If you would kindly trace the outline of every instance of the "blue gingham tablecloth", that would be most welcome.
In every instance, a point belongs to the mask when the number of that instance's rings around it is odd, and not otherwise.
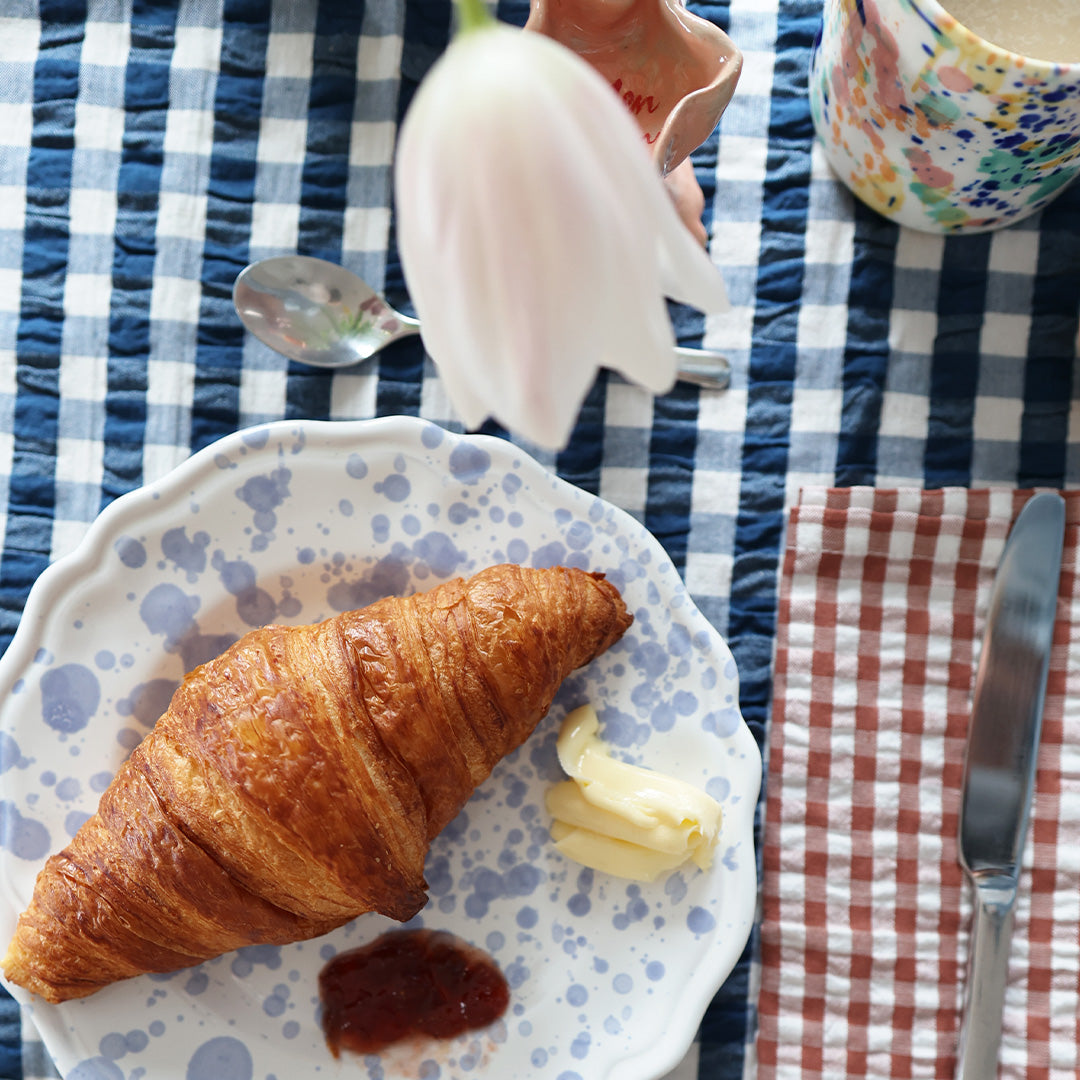
[[[294,250],[344,262],[409,309],[395,244],[390,175],[395,129],[420,78],[447,43],[450,0],[4,0],[0,19],[0,648],[9,644],[31,584],[50,561],[74,548],[100,508],[236,428],[279,418],[353,419],[404,412],[461,430],[418,339],[402,342],[371,365],[334,374],[290,364],[244,335],[229,301],[233,279],[249,260]],[[680,339],[725,348],[734,364],[733,386],[721,395],[683,386],[655,400],[613,376],[600,376],[565,452],[539,457],[561,476],[631,511],[664,543],[701,609],[727,637],[739,665],[743,714],[762,745],[767,724],[778,568],[786,507],[804,484],[1073,486],[1080,477],[1075,378],[1080,271],[1080,188],[1068,191],[1039,217],[993,235],[945,239],[899,230],[852,200],[830,173],[814,141],[806,97],[807,63],[821,16],[820,0],[691,0],[691,9],[726,29],[746,56],[739,89],[718,130],[694,156],[714,256],[726,279],[734,307],[708,323],[688,309],[672,309]],[[757,934],[714,1002],[678,1075],[718,1080],[753,1075]],[[0,1006],[0,1079],[54,1075],[41,1046],[7,998]],[[520,0],[499,4],[500,17],[521,25],[528,7]]]

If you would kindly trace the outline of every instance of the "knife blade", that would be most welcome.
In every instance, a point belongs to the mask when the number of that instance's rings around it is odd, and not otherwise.
[[[1064,538],[1065,502],[1058,493],[1044,492],[1033,496],[1024,506],[1007,539],[993,583],[976,680],[965,755],[959,822],[959,861],[974,888],[975,909],[970,941],[964,1010],[960,1028],[956,1080],[991,1080],[996,1076],[1011,935],[1034,782],[1046,684],[1055,621]]]

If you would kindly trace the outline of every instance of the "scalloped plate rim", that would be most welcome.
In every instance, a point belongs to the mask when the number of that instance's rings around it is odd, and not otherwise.
[[[565,498],[594,500],[608,508],[634,538],[664,562],[671,562],[659,541],[630,513],[560,478],[513,442],[485,434],[461,434],[421,418],[389,415],[374,419],[347,421],[277,420],[236,431],[197,451],[156,480],[119,496],[99,513],[77,545],[46,568],[33,584],[11,644],[0,659],[0,702],[7,698],[41,646],[39,634],[56,611],[55,601],[67,588],[98,568],[131,523],[137,520],[147,505],[163,500],[180,500],[216,469],[215,458],[242,446],[257,449],[254,441],[302,433],[308,442],[322,440],[341,447],[375,438],[391,444],[399,432],[434,427],[447,439],[482,446],[497,455],[514,455],[524,469],[540,476]],[[710,970],[700,963],[682,987],[661,1038],[645,1051],[636,1050],[611,1061],[605,1075],[612,1080],[653,1080],[678,1065],[690,1047],[710,1001],[739,958],[752,929],[757,895],[757,861],[751,858],[749,887],[738,892],[739,910],[733,913],[734,922],[745,930],[723,950],[724,962]],[[50,1050],[78,1033],[60,1018],[66,1007],[56,1007],[31,999],[20,987],[12,986],[0,977],[0,981],[20,1003],[29,1004]],[[753,845],[754,805],[760,792],[760,778],[749,782],[743,794],[750,806],[741,813],[739,840]],[[687,609],[713,643],[730,656],[727,644],[686,593]],[[733,738],[741,751],[759,763],[762,755],[742,716]],[[21,909],[8,874],[4,873],[2,890],[5,924]],[[6,866],[13,855],[0,848],[0,866]],[[715,947],[704,954],[714,960]],[[6,710],[0,706],[0,728]]]

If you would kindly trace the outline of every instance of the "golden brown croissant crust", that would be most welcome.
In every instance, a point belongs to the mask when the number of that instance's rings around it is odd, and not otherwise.
[[[272,625],[249,633],[219,657],[189,673],[154,728],[122,766],[91,817],[64,850],[47,860],[3,962],[5,977],[53,1002],[84,996],[127,976],[182,968],[247,944],[291,942],[319,935],[369,910],[405,921],[425,903],[424,861],[430,840],[451,820],[499,760],[526,739],[546,712],[563,678],[614,644],[632,621],[616,588],[600,576],[562,567],[539,571],[506,564],[408,598],[389,598],[316,624],[294,628]]]

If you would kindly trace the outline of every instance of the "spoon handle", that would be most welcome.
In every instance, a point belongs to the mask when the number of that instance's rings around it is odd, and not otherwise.
[[[723,390],[729,386],[731,370],[729,361],[724,355],[713,350],[676,347],[675,352],[678,365],[677,377],[679,381],[693,384],[706,389]]]

